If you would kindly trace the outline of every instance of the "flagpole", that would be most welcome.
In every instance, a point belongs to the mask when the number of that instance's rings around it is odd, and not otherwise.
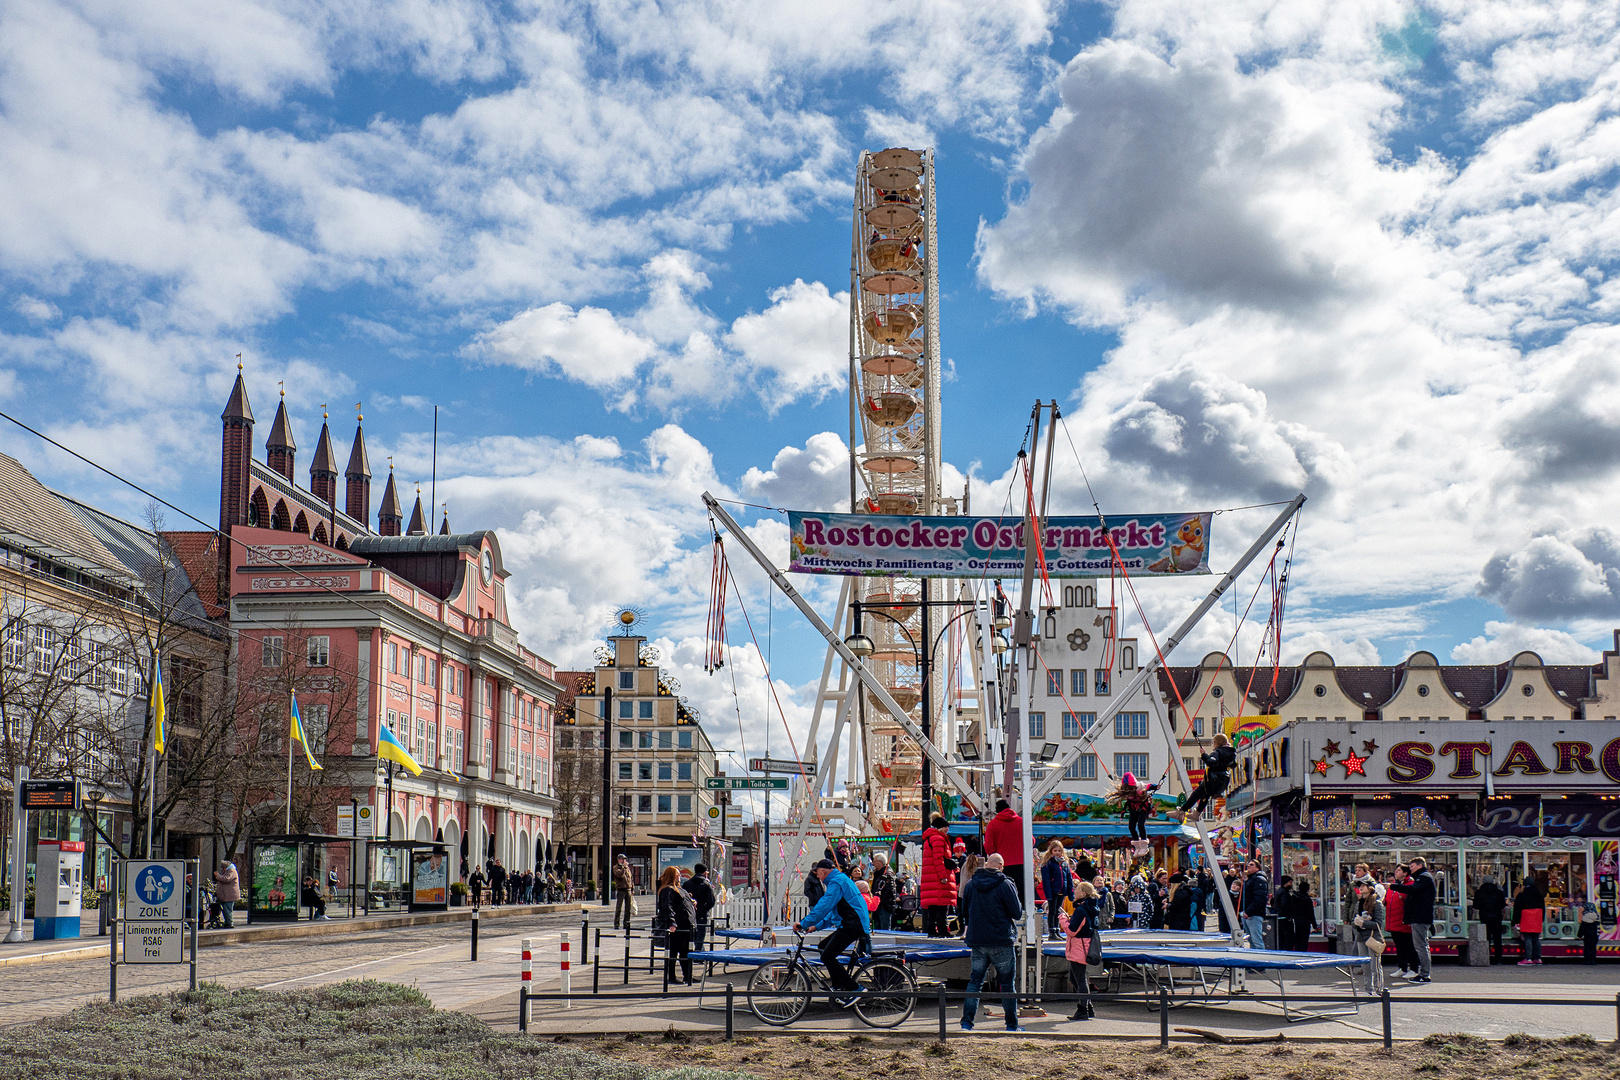
[[[289,734],[288,743],[287,766],[287,793],[285,827],[286,834],[291,835],[290,822],[292,791],[292,739]]]
[[[157,729],[152,725],[155,718],[153,688],[161,678],[160,659],[155,645],[152,650],[152,677],[148,682],[149,691],[148,700],[148,715],[149,727],[152,727],[152,738],[148,752],[149,767],[147,771],[148,793],[148,814],[145,838],[144,854],[149,860],[152,856],[153,819],[155,814],[156,752]]]

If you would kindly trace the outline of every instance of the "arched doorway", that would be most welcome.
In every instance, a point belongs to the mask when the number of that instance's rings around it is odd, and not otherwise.
[[[433,838],[433,828],[429,819],[425,816],[420,816],[416,824],[413,839],[419,842],[430,842]]]

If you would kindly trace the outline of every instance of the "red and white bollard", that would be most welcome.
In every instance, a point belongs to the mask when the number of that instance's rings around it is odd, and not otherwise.
[[[531,947],[532,939],[524,938],[521,943],[522,949],[522,970],[521,979],[525,990],[532,991],[532,954]],[[524,1015],[522,1024],[526,1030],[529,1017],[530,1003],[526,996],[523,1000]]]
[[[569,995],[571,989],[570,985],[571,979],[570,971],[571,949],[569,935],[566,931],[561,933],[560,959],[561,994]],[[571,1003],[565,995],[562,1008],[571,1008]]]

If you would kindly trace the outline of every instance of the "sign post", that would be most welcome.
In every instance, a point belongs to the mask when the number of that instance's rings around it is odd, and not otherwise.
[[[789,759],[767,758],[749,758],[749,769],[754,772],[783,773],[812,777],[816,776],[816,763],[796,761]]]
[[[10,925],[4,941],[8,943],[23,941],[24,899],[26,876],[27,811],[24,799],[24,788],[30,774],[29,768],[25,765],[17,765],[14,774],[14,802],[12,847]]]
[[[119,869],[123,910],[121,919],[123,964],[172,964],[187,963],[185,940],[188,929],[191,943],[189,954],[191,989],[197,988],[196,941],[200,897],[199,864],[197,860],[120,860]],[[117,941],[120,935],[115,927],[109,1000],[116,1001]],[[187,872],[192,875],[188,893]]]
[[[789,780],[785,777],[710,777],[705,779],[705,788],[712,790],[788,790]]]

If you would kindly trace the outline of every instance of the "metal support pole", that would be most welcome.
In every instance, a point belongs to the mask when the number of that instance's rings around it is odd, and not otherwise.
[[[734,985],[728,981],[725,986],[725,1041],[731,1041],[734,1036]]]
[[[115,1004],[117,1000],[117,976],[119,941],[119,910],[117,906],[113,907],[112,932],[110,943],[109,990],[109,1002]],[[116,905],[124,894],[124,876],[125,862],[122,858],[114,861],[112,877],[114,886],[112,901]],[[107,897],[102,901],[107,903]],[[1619,1000],[1616,1007],[1620,1007]]]
[[[599,987],[601,967],[600,958],[600,943],[599,938],[600,932],[599,928],[596,932],[598,936],[596,951],[597,961],[591,964],[592,970],[592,991],[593,995],[600,993]]]
[[[190,991],[196,991],[198,983],[197,978],[198,925],[201,919],[201,905],[200,860],[195,860],[190,863],[193,869],[192,876],[192,909],[190,923],[190,944],[189,987]]]
[[[1381,991],[1381,1002],[1383,1037],[1383,1047],[1387,1050],[1392,1049],[1392,1024],[1391,997],[1387,987]],[[1617,995],[1617,1009],[1620,1009],[1620,995]],[[1380,957],[1373,957],[1375,963],[1380,961]]]
[[[649,934],[649,965],[648,969],[649,973],[653,973],[656,968],[656,940],[651,932]]]
[[[623,985],[628,985],[629,979],[631,948],[631,930],[626,926],[624,945],[623,974]]]
[[[603,689],[602,710],[603,765],[601,799],[602,829],[602,857],[601,870],[598,879],[603,908],[612,902],[610,896],[612,879],[613,857],[611,833],[613,757],[611,708],[615,679],[608,679]]]
[[[528,1007],[527,997],[532,984],[532,938],[524,938],[521,942],[520,1016],[519,1021],[520,1031],[527,1031]]]
[[[12,810],[13,831],[11,849],[12,860],[10,870],[11,889],[10,926],[4,940],[8,943],[23,941],[24,899],[26,884],[26,844],[28,812],[23,807],[23,787],[30,774],[28,766],[19,765],[15,767]]]
[[[581,950],[583,954],[580,961],[582,965],[590,965],[589,935],[590,931],[588,914],[582,921],[582,925],[580,934]]]
[[[594,932],[594,939],[592,947],[587,952],[584,962],[595,968],[600,966],[600,954],[601,948],[600,943],[601,931],[598,927]]]
[[[477,962],[478,956],[479,909],[474,907],[471,919],[471,961]]]
[[[937,991],[938,1027],[938,1038],[940,1042],[945,1042],[948,1037],[947,1008],[946,989],[942,981]]]
[[[529,1007],[528,997],[530,993],[526,984],[520,987],[519,1014],[519,1020],[518,1024],[520,1032],[528,1032]]]
[[[1170,1038],[1169,1003],[1167,987],[1161,982],[1159,986],[1160,1044],[1161,1049],[1168,1049]]]

